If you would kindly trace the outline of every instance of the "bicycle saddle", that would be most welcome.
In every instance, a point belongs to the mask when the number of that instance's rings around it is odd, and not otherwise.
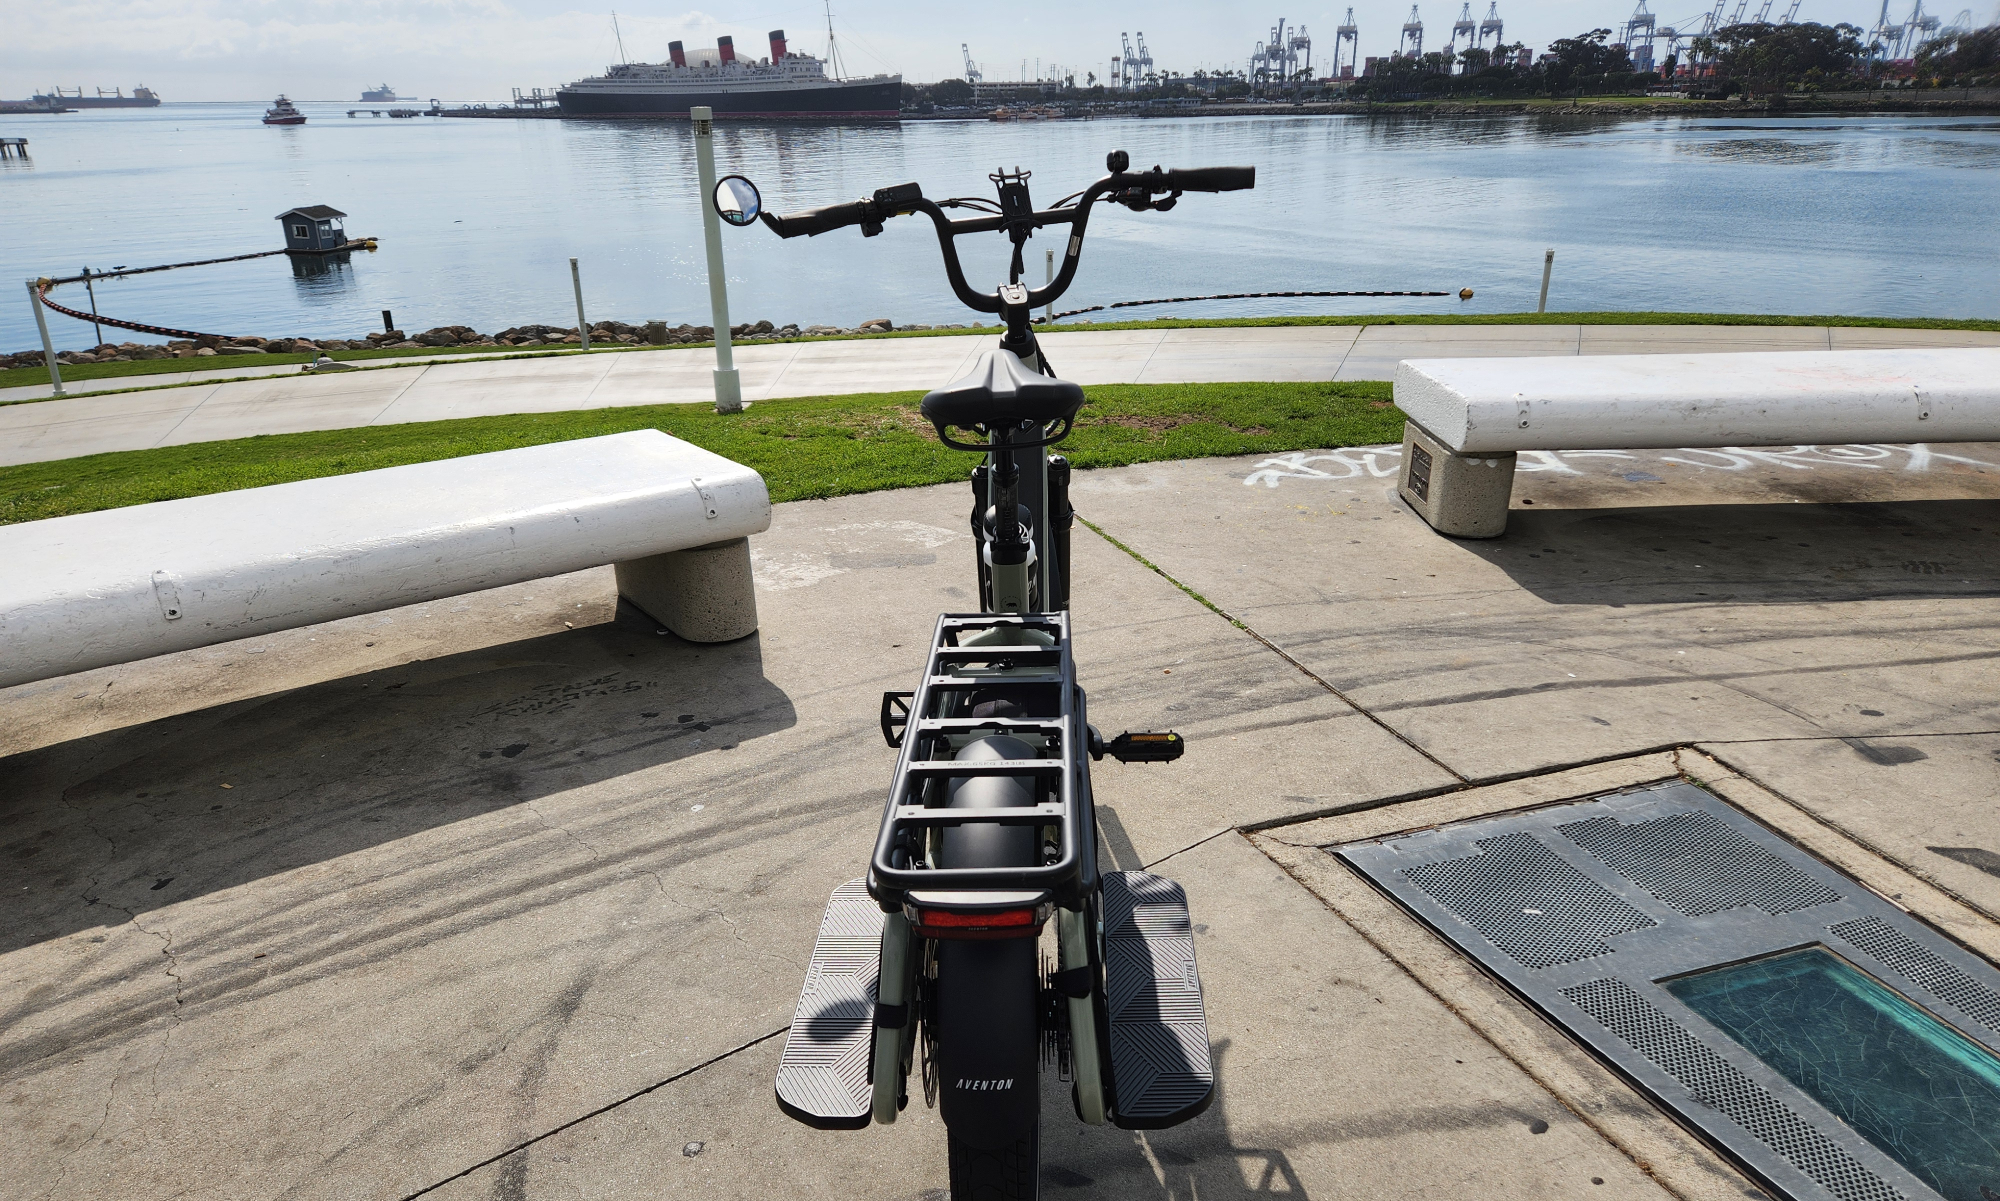
[[[945,387],[926,394],[921,404],[921,414],[938,429],[940,437],[951,443],[944,429],[948,426],[969,429],[1014,426],[1024,422],[1046,425],[1057,421],[1072,422],[1085,400],[1081,385],[1033,372],[1011,351],[995,349],[986,353],[968,374]]]

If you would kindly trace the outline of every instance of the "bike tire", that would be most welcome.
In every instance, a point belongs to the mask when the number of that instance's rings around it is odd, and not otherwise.
[[[1025,1136],[998,1148],[976,1148],[948,1132],[949,1185],[951,1201],[1033,1201],[1038,1195],[1039,1169],[1039,1124]]]

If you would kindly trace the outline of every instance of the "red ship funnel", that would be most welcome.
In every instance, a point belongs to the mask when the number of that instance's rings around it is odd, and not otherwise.
[[[733,44],[733,38],[729,36],[722,36],[717,39],[717,45],[720,61],[725,64],[735,61],[735,54]]]
[[[776,63],[785,58],[787,51],[785,34],[783,29],[770,31],[769,36],[772,63]]]
[[[672,64],[679,69],[687,66],[683,43],[679,41],[671,41],[668,47]]]

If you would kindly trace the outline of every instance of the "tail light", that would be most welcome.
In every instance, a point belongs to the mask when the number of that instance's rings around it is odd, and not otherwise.
[[[911,906],[910,913],[913,932],[921,937],[937,939],[994,939],[1038,936],[1049,914],[1051,906],[1042,906],[972,912],[966,912]]]

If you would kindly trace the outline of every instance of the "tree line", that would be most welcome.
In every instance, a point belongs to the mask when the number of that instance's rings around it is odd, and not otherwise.
[[[1611,29],[1599,28],[1553,42],[1545,53],[1522,65],[1524,44],[1376,60],[1374,75],[1330,84],[1311,80],[1261,86],[1229,72],[1109,93],[1103,85],[1065,89],[1052,100],[1138,99],[1227,99],[1264,91],[1296,98],[1395,100],[1465,97],[1524,98],[1633,94],[1675,79],[1682,61],[1674,53],[1654,71],[1636,71],[1626,47],[1610,42]],[[1716,97],[1844,90],[1877,86],[1887,76],[1878,47],[1865,43],[1863,31],[1853,25],[1743,23],[1690,42],[1692,59],[1713,67],[1685,82],[1692,94]],[[1916,87],[2000,87],[2000,24],[1934,39],[1920,50],[1908,73]],[[933,84],[904,86],[904,107],[918,110],[971,105],[974,89],[962,79],[949,79]]]

